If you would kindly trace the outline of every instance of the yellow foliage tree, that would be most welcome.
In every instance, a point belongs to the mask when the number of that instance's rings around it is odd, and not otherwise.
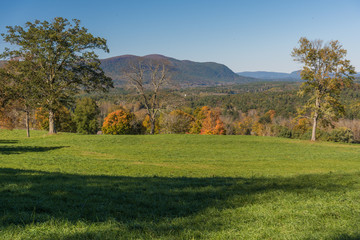
[[[148,115],[147,114],[144,120],[143,119],[142,126],[146,129],[146,133],[151,134],[159,134],[160,127],[159,125],[159,121],[155,121],[154,129],[153,127],[150,120],[150,116]]]
[[[243,120],[238,122],[237,127],[237,134],[244,135],[251,135],[252,128],[254,120],[249,116],[248,116],[243,119]]]

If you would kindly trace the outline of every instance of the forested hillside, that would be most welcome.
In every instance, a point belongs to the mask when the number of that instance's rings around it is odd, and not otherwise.
[[[214,62],[207,62],[203,63],[186,60],[180,60],[160,55],[149,55],[142,57],[131,55],[124,55],[122,56],[114,57],[101,60],[101,67],[104,69],[105,73],[113,79],[116,85],[120,85],[126,83],[124,72],[129,68],[130,64],[140,62],[138,61],[149,62],[153,61],[165,63],[167,66],[171,75],[171,79],[174,83],[179,84],[184,87],[194,86],[226,84],[241,83],[257,81],[257,79],[239,76],[223,64],[219,64]]]

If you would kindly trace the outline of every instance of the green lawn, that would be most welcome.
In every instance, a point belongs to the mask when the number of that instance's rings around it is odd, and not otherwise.
[[[266,137],[240,136],[164,135],[148,136],[93,136],[62,133],[50,136],[40,131],[33,131],[30,139],[25,138],[25,131],[19,130],[10,131],[0,130],[0,239],[291,239],[360,239],[360,145],[342,144],[324,142],[314,143],[305,141]]]

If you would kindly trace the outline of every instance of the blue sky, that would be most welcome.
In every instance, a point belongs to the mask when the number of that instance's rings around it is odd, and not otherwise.
[[[290,72],[298,69],[302,66],[293,61],[290,55],[292,48],[296,47],[299,38],[303,36],[310,39],[339,40],[348,51],[348,57],[359,72],[360,70],[360,0],[306,0],[298,1],[292,0],[282,1],[250,0],[246,1],[216,0],[121,0],[116,1],[102,0],[14,0],[0,2],[0,33],[6,32],[5,26],[23,25],[26,21],[41,20],[50,20],[58,16],[70,19],[77,18],[93,34],[107,39],[110,50],[109,54],[99,52],[100,58],[104,58],[127,54],[144,55],[157,53],[183,60],[185,59],[202,62],[216,62],[225,64],[235,72],[244,71],[269,71]],[[3,50],[4,44],[0,39],[0,50]]]

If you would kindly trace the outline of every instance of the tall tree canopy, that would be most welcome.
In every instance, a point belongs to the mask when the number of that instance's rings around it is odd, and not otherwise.
[[[341,90],[345,87],[349,87],[353,81],[355,72],[355,69],[345,57],[346,57],[347,52],[338,41],[331,41],[328,43],[324,44],[322,40],[309,41],[306,37],[299,40],[299,47],[293,49],[292,54],[294,60],[303,64],[304,64],[301,74],[302,79],[306,81],[302,85],[299,93],[302,95],[305,94],[310,94],[310,98],[302,111],[302,113],[310,112],[313,123],[312,134],[311,140],[316,141],[316,129],[319,121],[324,125],[330,125],[332,120],[337,120],[344,112],[344,108],[339,100]]]
[[[104,72],[100,67],[100,60],[93,50],[98,49],[109,52],[105,38],[95,37],[85,28],[80,26],[80,21],[75,19],[70,22],[66,19],[57,16],[52,22],[43,21],[27,22],[24,27],[18,26],[7,26],[7,33],[2,35],[5,42],[15,45],[14,49],[6,48],[0,57],[8,60],[15,58],[23,60],[30,55],[32,63],[36,65],[35,71],[37,82],[40,86],[41,104],[49,113],[49,133],[56,133],[54,119],[54,114],[57,108],[65,103],[75,94],[81,90],[89,91],[96,90],[106,90],[110,87],[113,87],[111,78],[105,76]]]

